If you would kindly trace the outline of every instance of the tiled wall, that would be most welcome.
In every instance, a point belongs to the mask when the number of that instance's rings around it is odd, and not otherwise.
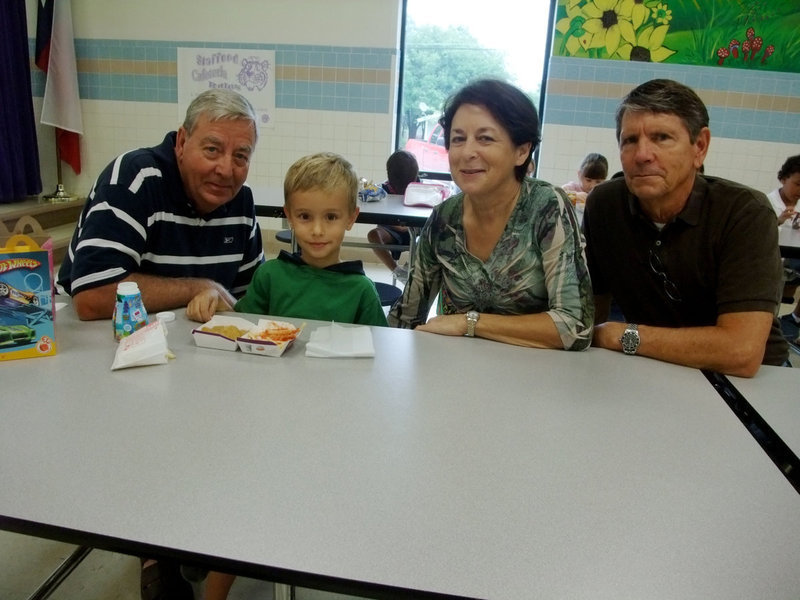
[[[712,141],[705,167],[707,172],[745,183],[767,192],[777,186],[776,173],[787,156],[800,153],[800,78],[797,74],[606,60],[552,57],[547,86],[539,177],[559,184],[574,179],[581,160],[588,152],[600,152],[609,159],[610,174],[620,169],[616,143],[614,114],[621,98],[639,83],[655,78],[674,79],[692,87],[705,102],[709,110]]]
[[[368,48],[267,44],[173,42],[141,40],[76,39],[75,44],[81,98],[88,100],[114,100],[138,102],[177,102],[177,47],[271,50],[276,51],[276,108],[289,108],[377,113],[387,113],[390,109],[390,81],[395,51],[383,48]],[[41,97],[44,89],[44,76],[41,71],[33,70],[33,94]],[[33,39],[29,41],[33,53]]]
[[[351,161],[361,176],[382,181],[385,161],[392,148],[394,95],[393,78],[397,50],[387,48],[222,42],[208,43],[148,40],[75,39],[84,126],[82,141],[83,174],[76,176],[66,167],[62,178],[73,193],[87,194],[95,176],[114,156],[131,148],[158,144],[167,130],[175,130],[183,116],[177,114],[177,47],[190,47],[276,50],[276,115],[272,127],[262,130],[248,181],[253,186],[281,186],[284,174],[292,162],[304,154],[324,150],[341,153]],[[44,88],[44,74],[32,66],[34,105],[39,111]],[[52,151],[52,142],[43,131],[41,138],[44,153]]]

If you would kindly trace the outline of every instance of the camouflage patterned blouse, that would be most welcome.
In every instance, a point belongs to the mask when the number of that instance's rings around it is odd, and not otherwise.
[[[498,314],[525,314],[547,312],[556,325],[565,349],[580,350],[590,346],[594,309],[589,273],[585,264],[584,243],[572,209],[564,193],[545,182],[525,177],[520,196],[503,233],[486,263],[474,256],[467,250],[462,218],[464,194],[456,194],[434,209],[421,233],[409,279],[401,299],[391,310],[388,321],[391,326],[412,328],[426,321],[431,306],[441,289],[443,314],[464,313],[470,310]]]

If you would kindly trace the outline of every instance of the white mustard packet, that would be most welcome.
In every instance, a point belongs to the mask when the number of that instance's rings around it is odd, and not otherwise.
[[[128,336],[121,339],[117,348],[111,370],[115,370],[133,367],[161,364],[166,364],[171,354],[167,345],[166,328],[160,321],[156,320]]]
[[[311,332],[309,341],[306,345],[306,356],[315,357],[343,358],[347,357],[364,358],[374,357],[375,354],[371,329],[367,326],[345,326],[334,323],[330,325],[321,327]]]

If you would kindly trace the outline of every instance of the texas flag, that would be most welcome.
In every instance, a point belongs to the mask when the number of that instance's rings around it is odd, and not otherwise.
[[[83,133],[72,22],[71,4],[70,0],[39,0],[37,20],[37,32],[35,61],[38,67],[47,73],[41,118],[41,123],[55,127],[57,145],[60,158],[69,164],[78,175],[81,171],[79,137]]]

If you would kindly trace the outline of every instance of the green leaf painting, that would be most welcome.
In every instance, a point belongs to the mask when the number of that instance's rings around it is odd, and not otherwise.
[[[768,0],[559,0],[553,48],[554,55],[576,57],[711,66],[775,71],[800,72],[800,1],[775,2]]]

